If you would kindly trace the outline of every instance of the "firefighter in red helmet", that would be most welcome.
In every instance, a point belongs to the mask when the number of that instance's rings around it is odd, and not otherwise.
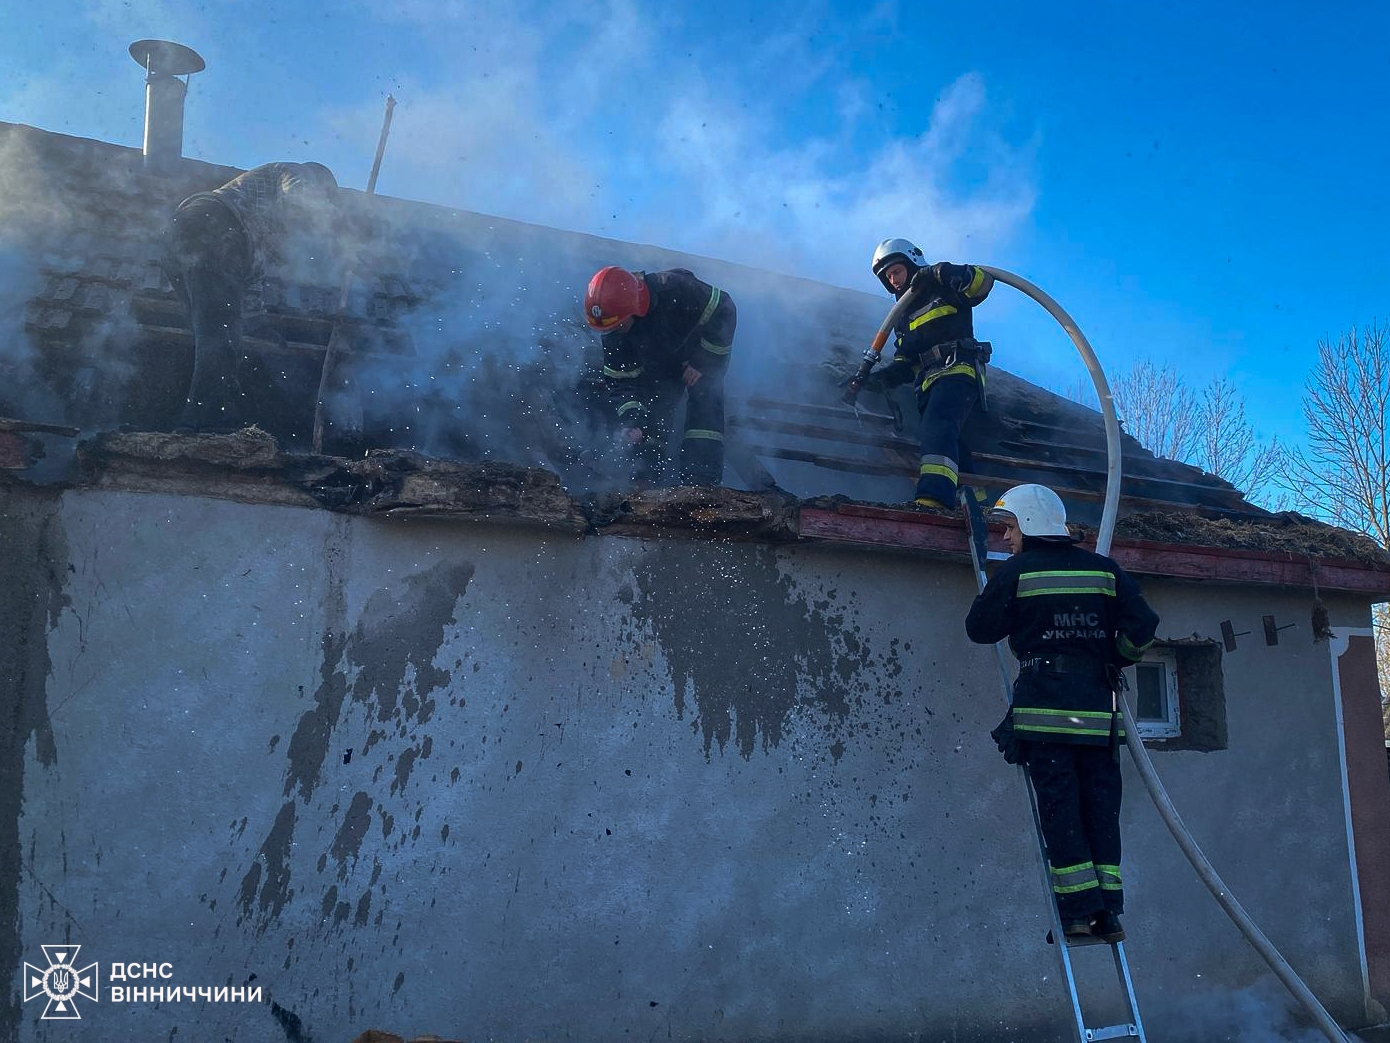
[[[691,485],[719,485],[722,480],[724,451],[724,382],[736,325],[736,307],[728,294],[681,268],[646,274],[610,265],[599,270],[589,282],[584,299],[585,321],[603,337],[604,376],[625,442],[637,448],[643,479],[660,480],[661,463],[673,432],[673,421],[682,396],[687,400],[681,450],[681,483]]]

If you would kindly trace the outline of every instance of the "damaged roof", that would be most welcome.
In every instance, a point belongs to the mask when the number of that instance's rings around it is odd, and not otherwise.
[[[387,519],[455,519],[530,526],[568,535],[674,536],[769,543],[846,543],[970,562],[963,517],[858,503],[839,497],[802,499],[780,490],[682,487],[572,495],[552,470],[497,462],[465,462],[434,459],[403,450],[372,450],[359,460],[285,451],[273,436],[254,427],[224,436],[109,432],[81,440],[77,450],[78,470],[71,483],[82,487],[209,496],[245,502],[321,508],[343,513]],[[1208,519],[1191,512],[1160,512],[1129,515],[1118,523],[1111,553],[1135,573],[1176,578],[1290,586],[1372,595],[1378,601],[1390,593],[1390,555],[1369,539],[1294,515]],[[1094,544],[1094,532],[1077,525],[1082,540]]]
[[[292,256],[266,274],[265,299],[270,334],[245,342],[258,370],[253,394],[271,440],[222,444],[206,458],[155,435],[138,444],[112,430],[170,430],[191,371],[192,339],[186,317],[159,265],[162,229],[181,198],[225,183],[241,170],[184,159],[169,178],[145,173],[139,150],[0,122],[0,334],[11,348],[1,357],[0,414],[22,417],[49,463],[27,474],[82,484],[114,469],[137,486],[164,465],[222,467],[239,489],[261,467],[265,486],[324,507],[369,512],[387,489],[386,511],[429,510],[419,489],[488,480],[511,492],[513,513],[576,529],[692,525],[682,493],[662,490],[633,497],[618,480],[599,380],[600,343],[579,318],[579,298],[590,274],[605,263],[646,270],[687,266],[737,300],[739,323],[727,386],[727,494],[703,511],[710,526],[740,529],[748,503],[780,504],[762,538],[835,538],[940,551],[924,533],[948,528],[950,546],[960,546],[959,519],[890,508],[911,498],[918,453],[911,393],[861,397],[858,410],[840,401],[842,385],[885,314],[887,299],[728,263],[345,189],[346,231],[342,241]],[[962,482],[995,494],[1018,482],[1039,481],[1058,490],[1079,525],[1098,525],[1107,472],[1105,431],[1100,413],[990,366],[986,411],[976,411],[963,432]],[[1122,446],[1124,475],[1118,537],[1278,554],[1249,540],[1297,543],[1300,554],[1351,560],[1375,572],[1385,565],[1364,547],[1326,543],[1330,527],[1270,516],[1218,477],[1150,453],[1126,434]],[[307,454],[322,357],[336,322],[348,336],[363,391],[364,441],[338,454],[358,461]],[[87,435],[82,474],[72,470],[61,424]],[[353,271],[346,309],[338,310],[347,265]],[[542,496],[535,469],[551,472],[553,487]],[[1006,365],[1010,346],[996,343],[995,359]]]

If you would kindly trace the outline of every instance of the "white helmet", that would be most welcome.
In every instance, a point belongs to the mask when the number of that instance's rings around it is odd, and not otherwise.
[[[925,256],[919,248],[908,240],[901,238],[890,238],[881,242],[874,251],[871,267],[873,272],[890,292],[895,292],[884,276],[884,272],[895,263],[903,263],[914,269],[919,269],[927,267]]]
[[[1070,536],[1066,523],[1065,507],[1056,493],[1048,487],[1037,484],[1024,484],[1009,489],[998,499],[993,508],[993,513],[1007,513],[1016,519],[1020,532],[1026,536]]]

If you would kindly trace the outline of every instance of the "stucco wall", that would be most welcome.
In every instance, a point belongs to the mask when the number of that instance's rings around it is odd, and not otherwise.
[[[2,492],[6,520],[44,564],[11,574],[5,611],[42,603],[56,610],[26,629],[43,647],[0,653],[26,707],[0,770],[23,787],[3,808],[22,866],[0,897],[0,938],[42,969],[44,944],[81,945],[80,965],[99,960],[101,1002],[78,1001],[81,1021],[40,1021],[41,1001],[21,1004],[9,1023],[22,1040],[196,1039],[346,1041],[368,1026],[480,1039],[1054,1039],[1068,1025],[1021,776],[1003,764],[986,735],[1004,706],[992,655],[964,640],[961,621],[975,588],[968,568],[928,559],[823,547],[556,535],[535,528],[355,519],[322,511],[87,489],[35,507],[27,493]],[[1313,643],[1306,622],[1271,649],[1255,638],[1224,659],[1230,750],[1153,755],[1174,800],[1236,894],[1336,1015],[1355,1025],[1364,1013],[1327,643]],[[1224,1038],[1196,1014],[1266,974],[1172,844],[1126,762],[1127,947],[1151,1041]],[[1169,637],[1216,636],[1221,619],[1307,618],[1306,596],[1155,580],[1145,585]],[[109,1002],[111,963],[167,964],[167,976],[127,987],[260,987],[265,1003]],[[1084,978],[1114,986],[1101,948],[1076,954]],[[1365,625],[1364,606],[1332,600],[1333,625]],[[16,672],[19,654],[46,658],[45,671]]]
[[[1354,905],[1336,705],[1332,682],[1336,644],[1313,640],[1311,593],[1150,580],[1143,587],[1163,617],[1159,638],[1213,637],[1220,641],[1220,621],[1230,619],[1236,632],[1249,631],[1222,660],[1229,748],[1219,753],[1154,752],[1152,758],[1163,785],[1197,841],[1231,891],[1299,975],[1343,1024],[1363,1025],[1360,927]],[[1128,947],[1143,983],[1166,961],[1175,973],[1163,984],[1164,998],[1180,1008],[1184,997],[1269,970],[1203,888],[1131,772],[1124,814],[1126,878],[1134,911],[1153,918]],[[1352,598],[1327,597],[1333,628],[1368,624]],[[1277,624],[1295,623],[1273,647],[1265,643],[1260,617],[1273,613]]]

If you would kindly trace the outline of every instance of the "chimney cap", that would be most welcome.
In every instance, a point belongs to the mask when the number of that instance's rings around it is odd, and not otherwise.
[[[130,56],[150,74],[183,75],[201,72],[206,68],[204,59],[193,49],[172,41],[148,39],[134,42],[129,47]]]

